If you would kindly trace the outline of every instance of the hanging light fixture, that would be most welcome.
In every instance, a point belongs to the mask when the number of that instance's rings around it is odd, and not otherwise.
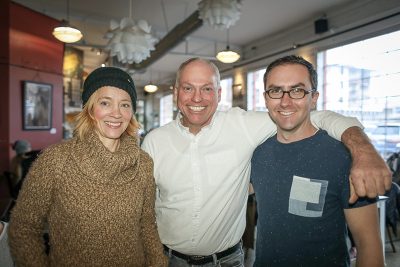
[[[240,56],[237,52],[230,50],[228,45],[227,50],[220,51],[216,56],[216,57],[220,62],[227,63],[233,63],[237,61],[240,57]]]
[[[144,88],[145,92],[152,93],[156,92],[158,89],[158,87],[152,83],[152,71],[150,68],[150,80],[149,84],[145,85]]]
[[[150,56],[150,51],[155,50],[154,44],[157,40],[151,35],[151,26],[144,20],[140,20],[136,22],[132,19],[132,0],[130,0],[130,5],[129,18],[122,18],[119,24],[116,20],[111,20],[110,25],[110,29],[106,34],[106,38],[110,39],[106,47],[106,49],[110,51],[110,56],[117,56],[118,62],[131,64],[134,62],[139,63]]]
[[[149,93],[153,93],[157,91],[158,89],[158,87],[150,82],[150,83],[144,86],[144,90]]]
[[[55,27],[52,33],[54,37],[63,42],[68,43],[73,43],[79,41],[83,36],[83,35],[78,29],[74,27],[69,24],[69,0],[67,0],[67,20],[62,20],[61,24],[59,26]]]
[[[241,9],[242,5],[240,0],[203,0],[198,3],[199,16],[200,18],[214,28],[221,30],[233,26],[240,17]]]
[[[226,49],[217,53],[216,57],[220,62],[225,63],[233,63],[239,60],[240,56],[238,53],[232,50],[230,50],[229,43],[229,29],[227,29],[227,45]]]

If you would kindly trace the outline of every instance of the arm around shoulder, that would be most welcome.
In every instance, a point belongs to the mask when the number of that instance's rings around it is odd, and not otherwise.
[[[344,132],[351,127],[356,127],[363,128],[362,124],[356,118],[344,116],[338,113],[332,111],[325,110],[321,111],[311,111],[311,120],[312,124],[318,127],[318,128],[326,130],[330,136],[340,141]]]
[[[371,198],[384,194],[385,190],[389,190],[391,185],[391,174],[389,169],[384,161],[377,152],[362,129],[361,123],[355,118],[351,117],[347,117],[331,111],[312,111],[311,116],[312,124],[327,131],[329,135],[338,140],[342,141],[345,146],[349,149],[352,157],[352,166],[350,175],[351,185],[351,194],[350,203],[354,203],[358,197],[362,197],[367,196]]]
[[[371,198],[385,194],[385,191],[390,189],[392,179],[390,170],[383,159],[374,148],[366,134],[358,127],[351,127],[344,132],[342,136],[342,141],[349,150],[352,157],[352,166],[350,176],[351,183],[354,187],[355,192],[353,192],[349,203],[353,203],[357,199],[356,195],[361,197],[363,196],[367,196]]]

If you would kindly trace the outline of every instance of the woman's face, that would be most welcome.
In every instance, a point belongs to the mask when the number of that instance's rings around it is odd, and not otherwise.
[[[125,91],[116,87],[108,86],[104,86],[98,90],[93,108],[93,119],[95,120],[96,130],[102,143],[112,151],[114,151],[112,147],[119,142],[119,139],[126,129],[133,115],[133,111],[131,99],[128,93]]]

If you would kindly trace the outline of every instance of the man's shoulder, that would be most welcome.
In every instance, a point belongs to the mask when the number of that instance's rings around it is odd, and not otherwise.
[[[233,107],[226,111],[217,111],[216,115],[221,119],[233,122],[236,124],[239,123],[246,126],[247,127],[255,127],[265,125],[267,122],[268,114],[267,112],[259,111],[248,111],[243,109],[239,107]]]
[[[147,134],[145,138],[152,138],[160,136],[164,136],[165,134],[170,133],[177,130],[175,120],[172,121],[162,126],[155,128],[151,129]]]
[[[348,151],[343,143],[330,136],[325,130],[319,130],[316,136],[319,140],[321,149],[329,149],[335,151],[335,150],[339,152],[340,153],[348,153]]]
[[[224,115],[223,114],[230,116],[250,116],[265,115],[265,112],[259,111],[251,111],[245,110],[240,107],[233,107],[225,111],[217,111],[216,113],[220,115]]]
[[[167,124],[160,127],[151,129],[145,136],[143,141],[142,148],[146,148],[147,147],[151,144],[160,143],[164,143],[166,138],[167,139],[171,136],[176,136],[178,133],[178,129],[175,121],[172,121]]]
[[[273,147],[281,145],[281,143],[277,142],[277,140],[276,133],[275,135],[265,140],[264,142],[257,146],[257,147],[254,152],[254,154],[264,154],[266,150],[267,151],[271,151],[271,150]]]

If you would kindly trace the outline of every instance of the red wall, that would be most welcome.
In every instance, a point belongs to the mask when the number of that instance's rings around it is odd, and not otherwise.
[[[63,119],[63,77],[62,70],[63,62],[64,44],[56,40],[51,34],[54,27],[61,22],[9,1],[2,0],[0,6],[0,25],[8,24],[8,29],[0,28],[0,37],[7,33],[9,46],[8,53],[0,52],[0,81],[2,85],[9,85],[2,88],[2,96],[6,99],[0,99],[1,104],[6,104],[7,108],[0,109],[8,115],[0,115],[1,132],[0,171],[8,170],[10,160],[15,154],[10,145],[16,140],[25,139],[31,142],[33,149],[42,149],[51,144],[62,141],[63,131],[62,127]],[[52,133],[48,130],[23,130],[22,121],[22,84],[23,80],[52,84]],[[4,10],[8,10],[8,14],[3,15]],[[0,45],[1,50],[5,45]]]
[[[1,172],[8,163],[9,159],[8,155],[9,143],[9,133],[8,129],[9,121],[9,100],[9,55],[9,18],[10,1],[4,1],[0,0],[0,86],[0,145],[0,170]]]

